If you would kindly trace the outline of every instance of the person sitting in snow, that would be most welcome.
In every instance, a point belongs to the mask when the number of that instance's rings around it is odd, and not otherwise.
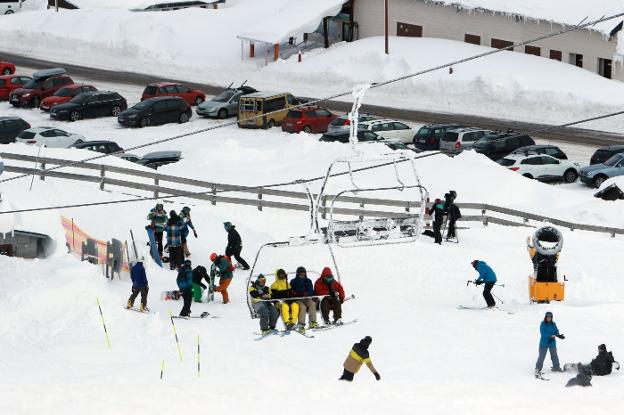
[[[260,318],[260,328],[264,336],[274,330],[279,316],[278,312],[270,301],[265,301],[270,299],[270,290],[266,283],[266,277],[260,273],[256,280],[249,289],[249,294],[252,299],[252,306],[254,310]]]
[[[541,376],[543,365],[547,352],[550,352],[552,363],[552,371],[557,372],[564,372],[561,368],[557,352],[556,338],[565,339],[564,335],[560,334],[557,326],[553,319],[553,312],[548,311],[540,325],[540,331],[539,354],[535,369],[535,376],[537,377]]]
[[[378,381],[382,378],[381,377],[373,365],[372,361],[371,361],[368,349],[373,340],[370,336],[366,336],[357,343],[354,344],[343,365],[343,374],[338,380],[353,381],[354,376],[359,370],[363,364],[366,364],[369,369]]]
[[[306,314],[308,314],[309,326],[312,329],[318,327],[317,318],[317,299],[313,297],[315,295],[312,281],[308,278],[306,269],[302,266],[301,266],[296,269],[296,276],[290,281],[294,297],[312,297],[297,300],[299,307],[298,326],[298,330],[304,330],[305,324]]]
[[[192,265],[190,260],[185,260],[183,266],[179,269],[177,278],[176,282],[183,298],[184,304],[180,314],[181,317],[190,317],[191,311],[191,307],[193,295],[193,274]]]
[[[620,367],[618,362],[614,359],[612,352],[608,352],[605,344],[598,345],[598,356],[589,363],[568,364],[564,365],[564,370],[577,369],[579,373],[590,373],[591,375],[604,376],[611,374],[614,364],[617,371]]]
[[[270,289],[270,295],[271,299],[282,300],[280,306],[279,302],[275,302],[281,314],[282,319],[287,330],[291,330],[297,323],[299,314],[299,304],[295,301],[288,301],[287,299],[293,296],[291,286],[288,281],[286,272],[283,268],[276,271],[276,278]]]
[[[330,311],[333,311],[333,319],[335,325],[342,325],[342,307],[345,297],[344,289],[340,283],[334,279],[331,269],[329,267],[325,267],[322,271],[321,275],[316,281],[314,285],[315,294],[319,296],[325,296],[321,301],[321,312],[324,323],[324,325],[330,325]]]
[[[143,265],[144,258],[142,255],[136,264],[132,267],[131,271],[132,289],[132,293],[127,302],[127,308],[131,309],[139,293],[141,294],[141,301],[140,312],[148,312],[147,303],[147,299],[149,288],[145,269]]]
[[[495,284],[497,280],[496,275],[492,268],[483,261],[478,260],[474,260],[470,263],[473,267],[479,274],[478,278],[473,282],[477,285],[485,284],[483,292],[483,296],[486,302],[488,308],[492,308],[496,306],[496,303],[491,293],[491,291]]]

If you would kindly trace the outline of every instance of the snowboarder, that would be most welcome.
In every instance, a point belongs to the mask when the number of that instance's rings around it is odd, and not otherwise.
[[[275,329],[279,314],[271,302],[262,300],[270,300],[270,290],[266,283],[266,278],[264,275],[260,274],[252,285],[249,290],[249,294],[252,299],[252,304],[253,308],[260,318],[260,328],[264,336]]]
[[[483,292],[483,296],[487,304],[488,309],[497,306],[491,293],[491,291],[495,284],[497,280],[496,275],[492,268],[483,261],[477,260],[473,260],[471,263],[473,267],[479,274],[478,278],[473,283],[477,285],[485,284]]]
[[[230,259],[226,256],[218,255],[215,253],[211,253],[210,258],[211,262],[213,263],[211,267],[211,275],[215,277],[219,275],[219,285],[213,290],[221,293],[223,298],[223,304],[227,304],[229,301],[229,297],[227,289],[231,282],[233,277],[234,266],[231,264]]]
[[[233,256],[236,260],[242,267],[243,270],[249,270],[249,266],[247,262],[240,256],[242,249],[242,240],[239,234],[234,225],[230,222],[225,222],[224,227],[228,235],[228,243],[225,251],[225,255],[231,258]]]
[[[157,242],[158,251],[162,260],[163,257],[163,234],[167,221],[167,215],[164,209],[163,203],[159,201],[154,208],[150,210],[147,219],[150,220],[150,225],[154,233],[155,238]]]
[[[557,326],[553,320],[553,313],[549,311],[545,313],[544,319],[540,325],[540,331],[539,354],[538,359],[536,363],[535,374],[536,377],[541,377],[543,365],[547,352],[550,352],[552,363],[552,371],[557,372],[563,372],[560,366],[559,359],[557,353],[556,338],[565,339],[564,335],[559,333]]]
[[[445,194],[445,198],[444,211],[447,215],[448,221],[448,229],[446,239],[447,240],[456,238],[456,224],[457,220],[461,218],[461,213],[459,209],[454,202],[458,193],[452,190],[450,192]]]
[[[190,232],[189,228],[193,230],[194,237],[197,239],[198,235],[194,226],[192,222],[190,213],[191,209],[187,206],[184,206],[179,215],[179,216],[183,223],[182,228],[182,236],[181,240],[182,244],[181,243],[183,253],[185,257],[189,257],[191,255],[188,249],[187,244],[187,238]]]
[[[299,311],[299,304],[295,301],[287,301],[287,299],[293,296],[291,286],[288,281],[286,271],[282,269],[278,269],[276,272],[276,277],[275,281],[270,288],[270,295],[271,299],[277,299],[282,300],[280,305],[278,305],[278,311],[280,311],[283,322],[287,330],[291,330],[298,321]]]
[[[182,266],[184,259],[184,255],[182,251],[182,222],[180,218],[174,210],[172,210],[166,225],[165,230],[167,233],[167,245],[169,249],[170,265],[170,270],[178,269]]]
[[[317,318],[317,305],[318,301],[314,298],[298,299],[299,310],[298,321],[298,330],[303,330],[305,326],[306,313],[308,314],[309,328],[312,329],[318,327]],[[290,281],[294,297],[314,297],[314,290],[312,281],[308,278],[306,269],[302,266],[301,266],[296,269],[296,276]]]
[[[343,365],[343,374],[338,380],[353,381],[354,376],[359,370],[363,364],[366,364],[375,377],[378,382],[381,378],[381,377],[373,365],[369,353],[368,349],[372,341],[371,336],[366,336],[357,343],[354,344],[350,352]]]
[[[191,305],[193,297],[193,275],[192,264],[190,260],[185,260],[183,266],[179,269],[177,277],[176,282],[183,298],[184,304],[180,314],[181,317],[190,317],[191,311]]]
[[[325,267],[322,271],[321,275],[316,281],[314,285],[315,294],[319,296],[325,296],[321,301],[321,312],[324,323],[326,326],[330,324],[330,320],[329,316],[330,310],[333,310],[334,325],[343,325],[342,316],[342,303],[344,302],[345,294],[342,285],[334,279],[331,269],[329,267]]]
[[[143,265],[144,258],[142,255],[136,264],[132,267],[131,271],[132,289],[132,293],[127,302],[127,308],[131,309],[139,293],[141,294],[141,301],[140,312],[149,312],[147,305],[147,299],[149,288],[148,282],[144,266]]]
[[[440,198],[435,199],[433,207],[432,206],[434,219],[433,221],[434,243],[441,245],[442,241],[441,228],[443,223],[444,213],[444,205]]]
[[[205,285],[201,281],[204,280],[210,285],[210,278],[205,267],[199,265],[193,269],[193,300],[196,302],[202,302],[203,291],[209,287]]]

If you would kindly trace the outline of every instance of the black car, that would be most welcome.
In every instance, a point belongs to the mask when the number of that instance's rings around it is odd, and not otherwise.
[[[517,149],[522,147],[535,145],[534,140],[529,136],[525,134],[520,134],[514,131],[509,131],[505,133],[495,133],[486,135],[474,143],[473,148],[476,152],[486,155],[489,158],[496,161],[504,157]]]
[[[97,91],[79,94],[66,103],[60,104],[52,108],[50,112],[50,117],[54,119],[76,121],[85,118],[90,118],[110,116],[118,116],[121,112],[127,108],[127,101],[119,93],[108,91]]]
[[[0,143],[5,144],[15,142],[15,138],[23,131],[27,129],[31,128],[30,124],[18,117],[4,116],[6,117],[0,117]]]
[[[590,161],[590,165],[599,164],[603,163],[616,154],[624,153],[624,145],[613,145],[609,146],[603,147],[595,151],[595,152],[591,157]]]
[[[568,158],[566,154],[558,147],[553,145],[532,145],[528,146],[522,147],[511,152],[510,154],[522,154],[526,155],[535,154],[542,154],[549,155],[558,159],[563,160],[567,160]]]
[[[192,115],[191,107],[181,98],[169,96],[164,97],[158,97],[147,99],[122,112],[118,117],[118,122],[124,126],[135,127],[145,127],[151,125],[157,125],[176,122],[181,123],[187,123]]]
[[[426,125],[420,128],[413,138],[413,143],[416,148],[422,150],[439,150],[440,146],[440,140],[443,134],[448,130],[454,129],[463,127],[462,125],[456,124],[435,124],[431,125]]]
[[[319,141],[326,142],[332,142],[349,143],[350,131],[348,130],[343,130],[339,131],[335,131],[326,133],[321,137]],[[359,128],[357,136],[359,142],[365,142],[384,141],[382,137],[379,136],[375,133],[368,130],[360,129]]]
[[[106,154],[116,153],[123,152],[123,148],[121,148],[116,142],[101,140],[103,141],[88,141],[74,144],[69,147],[73,148],[84,149]]]

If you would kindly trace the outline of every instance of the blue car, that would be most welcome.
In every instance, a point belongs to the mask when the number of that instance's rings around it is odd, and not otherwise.
[[[584,183],[592,186],[596,188],[599,188],[605,180],[612,177],[624,175],[624,153],[617,153],[603,163],[583,167],[580,171],[580,180]]]

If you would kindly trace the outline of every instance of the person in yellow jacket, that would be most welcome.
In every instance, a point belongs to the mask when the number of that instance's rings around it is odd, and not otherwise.
[[[291,286],[287,278],[287,273],[282,269],[278,269],[276,272],[276,279],[270,288],[270,298],[273,299],[281,300],[281,306],[276,306],[281,313],[282,319],[286,327],[286,330],[290,330],[297,324],[299,312],[299,304],[294,301],[290,301],[284,300],[293,297]]]
[[[372,342],[372,338],[370,336],[366,336],[357,343],[354,344],[350,352],[343,365],[344,370],[340,380],[353,381],[354,376],[359,370],[363,364],[366,364],[375,377],[378,382],[381,378],[379,374],[373,365],[369,353],[368,348]]]

